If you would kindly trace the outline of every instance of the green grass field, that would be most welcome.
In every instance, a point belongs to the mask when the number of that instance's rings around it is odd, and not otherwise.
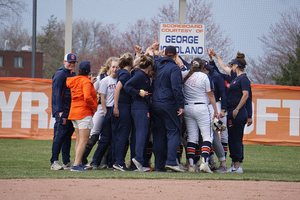
[[[53,141],[7,139],[0,139],[0,179],[26,179],[81,178],[93,179],[102,178],[113,178],[136,179],[179,179],[214,180],[235,180],[276,181],[300,182],[300,147],[273,146],[257,145],[244,145],[245,158],[243,165],[244,174],[236,174],[226,173],[222,174],[216,173],[211,174],[203,173],[185,173],[163,172],[148,172],[144,173],[136,172],[121,172],[109,170],[93,170],[86,172],[73,172],[65,170],[56,171],[50,170],[51,146]],[[75,141],[73,141],[71,149],[71,160],[74,160],[74,151]],[[89,157],[89,162],[93,154],[93,150]],[[228,159],[227,165],[230,166],[230,159]],[[128,153],[126,159],[129,160]]]

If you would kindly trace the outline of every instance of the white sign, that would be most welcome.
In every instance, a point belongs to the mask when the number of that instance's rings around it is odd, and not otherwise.
[[[165,49],[166,47],[171,45],[176,47],[177,51],[178,54],[183,55],[203,55],[204,53],[205,29],[205,25],[199,24],[181,24],[165,23],[161,23],[160,26],[160,35],[159,40],[160,46],[160,50]]]

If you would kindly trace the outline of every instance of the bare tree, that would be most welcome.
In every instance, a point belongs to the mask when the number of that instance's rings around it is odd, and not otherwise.
[[[0,49],[5,49],[4,44],[6,40],[10,41],[7,43],[6,49],[9,50],[17,50],[17,51],[21,50],[22,47],[26,45],[31,45],[31,38],[29,34],[27,29],[23,29],[22,26],[22,24],[20,20],[16,20],[16,21],[9,26],[11,27],[5,27],[1,30],[0,31]]]
[[[43,70],[43,78],[52,78],[52,77],[57,70],[57,69],[63,65],[64,49],[64,24],[62,23],[57,22],[57,18],[52,15],[50,19],[48,20],[48,24],[44,27],[42,27],[43,32],[37,35],[37,49],[42,51],[44,52],[43,61],[44,59]]]
[[[122,38],[125,45],[126,46],[133,51],[135,45],[139,45],[143,49],[145,50],[147,47],[151,46],[155,36],[148,30],[151,30],[151,27],[150,22],[149,22],[144,19],[138,19],[135,24],[131,24],[128,26],[128,30],[125,31],[125,33],[122,33]]]
[[[125,52],[129,50],[126,46],[123,41],[122,36],[119,32],[116,25],[114,24],[106,24],[108,25],[100,26],[101,25],[97,26],[96,25],[92,28],[95,32],[92,34],[96,37],[95,38],[91,37],[89,37],[92,45],[90,46],[93,47],[85,50],[88,50],[83,53],[84,52],[79,52],[77,53],[79,60],[86,60],[90,61],[92,67],[91,72],[94,73],[98,73],[100,69],[104,64],[108,58],[112,56],[119,57],[120,54]],[[77,52],[77,49],[74,49],[74,52]]]
[[[73,24],[73,40],[72,42],[74,51],[75,51],[79,54],[83,55],[87,54],[92,51],[98,49],[96,48],[100,46],[99,40],[100,36],[101,24],[102,23],[93,21],[89,22],[81,19],[82,20],[76,21]]]
[[[248,72],[250,72],[249,77],[252,83],[265,84],[275,84],[274,80],[272,79],[272,75],[277,76],[281,75],[281,69],[279,63],[286,64],[288,61],[288,54],[296,58],[295,51],[297,44],[297,35],[300,30],[300,9],[294,8],[286,12],[281,13],[281,19],[274,25],[270,25],[269,31],[267,35],[263,35],[259,39],[263,44],[263,55],[258,58],[256,62],[250,59]]]
[[[0,28],[7,27],[9,26],[5,23],[5,22],[11,18],[12,16],[21,17],[21,13],[25,11],[26,11],[27,4],[23,2],[15,0],[0,0]]]

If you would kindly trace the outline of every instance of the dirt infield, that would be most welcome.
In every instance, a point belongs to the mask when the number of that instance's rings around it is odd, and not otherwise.
[[[182,199],[233,199],[284,199],[298,199],[300,195],[300,182],[280,182],[258,181],[231,181],[209,180],[178,180],[166,179],[156,180],[134,179],[19,179],[3,180],[0,180],[0,199],[4,200],[23,199],[112,199],[169,199],[173,200]]]

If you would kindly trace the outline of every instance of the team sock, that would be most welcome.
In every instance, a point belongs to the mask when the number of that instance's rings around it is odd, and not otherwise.
[[[201,150],[202,162],[208,162],[208,158],[210,153],[211,146],[211,142],[207,141],[203,141]]]
[[[209,164],[211,164],[215,163],[214,156],[214,150],[213,146],[211,146],[211,150],[209,156]]]
[[[177,149],[177,156],[176,161],[177,159],[177,164],[183,163],[182,162],[182,156],[183,148],[182,144],[180,144]]]
[[[199,164],[200,160],[200,154],[201,156],[200,147],[197,143],[196,148],[195,154],[194,161],[197,167],[198,166],[201,164]]]
[[[197,148],[197,144],[190,142],[188,142],[187,145],[187,156],[189,161],[189,165],[194,165],[195,161],[194,161],[196,149]]]

